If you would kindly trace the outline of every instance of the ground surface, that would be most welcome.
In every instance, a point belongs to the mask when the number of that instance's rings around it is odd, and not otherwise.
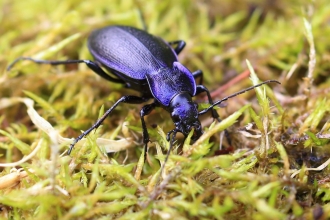
[[[330,6],[326,0],[314,1],[201,1],[80,1],[39,1],[35,0],[17,1],[1,0],[0,5],[0,167],[0,214],[2,218],[23,219],[188,219],[328,219],[330,211],[330,193],[328,160],[330,131],[329,116]],[[223,121],[214,123],[210,115],[200,117],[205,133],[197,142],[193,143],[179,135],[159,181],[160,172],[169,144],[166,140],[166,133],[175,127],[165,109],[154,110],[146,119],[150,139],[148,157],[144,165],[140,105],[120,105],[98,130],[77,144],[70,156],[65,153],[72,139],[91,126],[101,114],[123,95],[137,93],[100,78],[83,64],[63,66],[38,65],[28,61],[19,62],[8,72],[6,67],[18,57],[23,56],[49,60],[92,59],[86,46],[86,39],[92,30],[109,25],[120,24],[143,28],[141,13],[149,32],[170,41],[181,39],[188,43],[178,58],[191,72],[200,69],[204,72],[204,83],[215,101],[259,82],[271,79],[280,81],[281,85],[273,83],[233,98],[217,110]],[[218,137],[226,128],[232,143]],[[195,98],[196,103],[205,103],[207,99],[202,95]],[[200,104],[200,111],[209,105]],[[248,77],[255,71],[251,81]]]

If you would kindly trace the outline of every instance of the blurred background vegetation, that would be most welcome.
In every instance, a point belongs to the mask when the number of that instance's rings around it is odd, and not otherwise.
[[[330,211],[330,193],[328,160],[330,154],[328,141],[330,136],[329,128],[330,4],[325,0],[314,1],[280,0],[255,1],[220,0],[117,1],[80,1],[0,0],[0,161],[1,165],[0,198],[0,216],[9,219],[76,219],[171,219],[328,219]],[[109,25],[127,25],[143,29],[141,13],[149,32],[168,41],[183,39],[187,44],[178,59],[192,71],[200,69],[204,71],[204,84],[211,92],[215,101],[251,85],[246,59],[250,62],[260,80],[277,79],[282,85],[271,85],[267,92],[271,107],[262,101],[263,92],[250,92],[229,100],[225,107],[217,110],[225,121],[214,124],[209,116],[202,117],[202,123],[209,136],[194,145],[187,142],[182,146],[183,138],[178,138],[177,147],[171,155],[161,179],[161,187],[156,188],[160,170],[168,144],[163,133],[173,129],[173,124],[164,109],[156,109],[146,120],[151,139],[147,161],[143,166],[142,139],[139,111],[142,106],[120,105],[100,129],[88,136],[88,140],[77,145],[71,156],[59,155],[67,149],[69,141],[54,141],[54,132],[66,138],[76,137],[94,123],[100,114],[123,95],[137,93],[102,79],[84,65],[55,66],[39,65],[26,61],[18,63],[12,70],[6,71],[7,66],[18,57],[27,56],[39,59],[59,60],[72,59],[92,59],[86,46],[87,37],[92,30]],[[219,151],[220,140],[219,135],[224,129],[228,130],[233,144],[223,143],[223,148]],[[98,148],[96,142],[100,136],[110,141],[111,149]],[[23,163],[9,165],[32,153],[34,149],[38,150]],[[205,102],[205,97],[199,96],[195,99],[199,103]],[[44,120],[36,122],[39,114]],[[34,105],[29,107],[28,102],[34,100]],[[42,124],[50,129],[41,130]],[[117,152],[118,148],[126,150]]]

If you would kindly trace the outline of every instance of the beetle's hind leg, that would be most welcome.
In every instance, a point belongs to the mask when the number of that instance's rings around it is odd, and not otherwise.
[[[117,104],[123,103],[136,104],[140,104],[144,102],[148,101],[148,98],[141,97],[135,96],[123,96],[110,108],[106,111],[100,119],[98,119],[96,123],[91,126],[88,130],[84,131],[81,135],[76,138],[70,146],[69,151],[68,149],[68,154],[70,154],[75,144],[78,142],[87,135],[93,130],[99,127],[110,113],[119,105]]]
[[[34,59],[30,57],[20,57],[15,60],[7,67],[7,71],[8,71],[18,62],[22,60],[28,60],[38,64],[60,65],[75,64],[81,63],[85,63],[91,70],[107,80],[110,81],[117,83],[125,84],[125,82],[123,80],[112,77],[102,70],[102,68],[96,63],[90,60],[58,60],[42,60]]]

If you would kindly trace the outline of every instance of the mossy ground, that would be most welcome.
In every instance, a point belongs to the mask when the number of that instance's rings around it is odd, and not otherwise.
[[[330,132],[329,116],[330,106],[329,92],[330,50],[330,5],[327,0],[311,1],[200,1],[171,0],[167,1],[105,1],[101,0],[79,1],[2,0],[0,14],[0,158],[2,170],[0,184],[0,217],[11,219],[256,219],[326,219],[330,217],[330,189],[329,168],[326,163],[330,156],[329,142]],[[92,125],[101,114],[123,95],[137,93],[102,79],[84,65],[55,66],[37,65],[29,61],[19,62],[10,72],[5,69],[16,57],[27,56],[39,59],[59,60],[72,59],[92,59],[85,44],[88,34],[94,29],[108,25],[120,24],[143,28],[139,8],[142,13],[149,32],[170,41],[180,39],[185,40],[187,44],[178,59],[192,71],[199,69],[204,71],[204,84],[212,93],[213,100],[217,100],[258,82],[270,79],[280,80],[281,85],[272,84],[228,100],[226,107],[217,109],[224,121],[212,123],[210,115],[201,118],[205,133],[196,143],[189,143],[189,137],[185,142],[180,135],[158,184],[160,168],[169,145],[165,137],[166,132],[173,129],[173,124],[164,109],[157,109],[146,118],[151,140],[146,164],[143,164],[143,147],[138,105],[121,104],[102,126],[77,145],[70,156],[64,155],[71,140]],[[232,142],[230,147],[225,140],[220,151],[220,132],[228,129]],[[195,100],[200,103],[207,102],[204,96],[198,96]],[[255,69],[256,74],[249,80],[249,72],[253,72],[251,66]]]

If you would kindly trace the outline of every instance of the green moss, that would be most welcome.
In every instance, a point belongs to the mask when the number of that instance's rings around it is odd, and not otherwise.
[[[250,1],[156,1],[46,1],[30,0],[22,1],[2,0],[0,4],[0,168],[0,214],[2,218],[17,219],[118,219],[259,219],[320,218],[329,218],[329,139],[329,65],[330,31],[329,22],[330,6],[326,0],[312,1]],[[183,39],[187,44],[178,59],[192,71],[199,69],[204,71],[204,83],[217,100],[261,81],[275,79],[281,81],[281,85],[270,84],[228,100],[226,107],[216,109],[224,121],[212,123],[209,115],[201,117],[205,134],[193,144],[179,136],[161,175],[160,170],[170,145],[166,139],[166,133],[174,127],[166,111],[158,108],[145,118],[151,139],[146,164],[144,158],[139,110],[141,106],[123,104],[119,106],[100,128],[78,143],[70,156],[64,154],[72,140],[94,123],[98,117],[123,95],[137,93],[101,79],[84,65],[57,66],[37,65],[27,61],[18,62],[11,71],[6,71],[7,66],[18,57],[23,56],[53,60],[76,59],[92,59],[85,44],[88,34],[94,29],[108,25],[120,24],[143,28],[140,11],[150,33],[160,36],[169,41]],[[220,133],[227,129],[233,145],[221,141]],[[248,71],[255,72],[249,80],[244,73]],[[197,96],[197,102],[205,102],[205,97]],[[238,75],[234,84],[229,81]],[[220,142],[224,148],[219,150]],[[204,103],[200,108],[208,107]]]

